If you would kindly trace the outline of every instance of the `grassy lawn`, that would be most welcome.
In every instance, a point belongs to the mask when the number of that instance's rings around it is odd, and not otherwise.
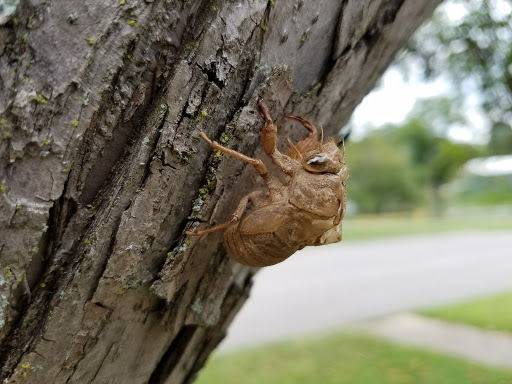
[[[201,384],[310,384],[350,384],[492,384],[512,383],[512,371],[497,370],[477,365],[458,359],[426,351],[398,346],[366,336],[338,333],[311,340],[279,343],[253,349],[243,350],[226,354],[214,355],[202,371],[196,383]]]
[[[453,322],[465,323],[486,329],[507,331],[512,333],[512,292],[510,292],[478,299],[430,310],[422,311],[421,314]]]
[[[451,218],[414,217],[410,217],[386,215],[380,216],[366,216],[346,217],[343,222],[343,241],[402,235],[453,231],[480,230],[512,229],[512,221],[510,217],[477,217]]]

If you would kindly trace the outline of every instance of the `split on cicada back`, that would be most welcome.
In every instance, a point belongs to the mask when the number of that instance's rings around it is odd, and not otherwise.
[[[292,116],[287,115],[286,118],[296,121],[302,124],[310,133],[303,139],[298,141],[294,144],[287,136],[287,140],[289,147],[287,154],[290,158],[300,162],[305,154],[312,151],[317,149],[321,149],[322,145],[321,140],[319,141],[316,127],[310,122],[306,119],[298,117]],[[322,135],[323,137],[323,130]]]
[[[320,128],[321,132],[319,139],[316,127],[306,119],[299,117],[287,115],[286,118],[299,122],[309,131],[309,134],[304,138],[294,143],[288,136],[286,139],[289,147],[287,152],[287,156],[295,160],[301,162],[305,154],[306,154],[316,150],[321,153],[323,152],[323,141],[324,137],[323,128]],[[348,135],[345,135],[341,140],[337,141],[330,137],[329,142],[335,143],[338,148],[342,149],[342,154],[343,162],[345,159],[345,147],[344,143],[345,139]]]

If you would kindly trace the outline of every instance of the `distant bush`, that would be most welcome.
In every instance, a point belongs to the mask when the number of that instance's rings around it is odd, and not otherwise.
[[[441,213],[444,205],[440,190],[442,186],[451,181],[457,176],[461,167],[470,159],[478,155],[480,150],[470,145],[456,143],[435,135],[433,130],[424,119],[412,118],[400,125],[390,125],[371,131],[363,141],[348,143],[346,158],[351,171],[348,183],[348,198],[355,203],[359,212],[368,213],[414,210],[429,201],[429,208],[435,213]]]
[[[456,187],[452,196],[452,199],[459,203],[471,205],[493,205],[512,204],[512,175],[506,176],[483,176],[468,174],[464,174],[455,184]]]
[[[347,144],[347,159],[350,169],[350,177],[348,181],[348,198],[356,204],[358,212],[375,213],[410,210],[420,204],[423,198],[418,178],[412,163],[405,152],[386,141],[375,137],[371,137],[358,142]]]

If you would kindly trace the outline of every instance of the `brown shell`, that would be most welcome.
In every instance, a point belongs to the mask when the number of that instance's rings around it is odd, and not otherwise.
[[[235,211],[232,220],[209,229],[195,232],[186,232],[187,235],[200,236],[218,230],[226,228],[224,235],[224,245],[231,258],[245,265],[257,267],[269,266],[283,261],[298,250],[310,245],[316,246],[341,241],[341,221],[344,215],[346,203],[346,188],[345,181],[348,177],[348,169],[345,164],[344,157],[332,140],[324,144],[319,140],[316,129],[307,119],[289,116],[286,117],[300,122],[310,132],[305,138],[293,144],[288,138],[289,148],[286,155],[280,153],[277,148],[277,126],[273,124],[267,109],[263,104],[258,104],[258,110],[266,122],[261,134],[264,150],[276,166],[289,176],[285,184],[269,173],[261,160],[250,158],[212,141],[201,131],[201,136],[215,149],[247,162],[253,166],[267,184],[269,191],[265,197],[259,190],[243,197]],[[243,214],[249,201],[256,205],[252,212]]]

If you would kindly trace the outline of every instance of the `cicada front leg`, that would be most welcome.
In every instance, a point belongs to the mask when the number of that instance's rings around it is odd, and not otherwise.
[[[273,163],[285,173],[289,175],[292,175],[297,167],[301,167],[299,163],[288,156],[281,153],[277,148],[277,127],[274,123],[266,107],[262,102],[257,105],[258,112],[265,121],[265,125],[261,131],[261,137],[264,149],[266,153],[271,159]]]
[[[317,131],[316,127],[308,120],[304,118],[295,116],[288,115],[284,116],[288,119],[296,121],[302,124],[309,132],[308,136],[306,137],[313,137],[318,138]]]
[[[271,156],[275,150],[277,146],[277,127],[274,123],[266,107],[262,102],[257,105],[257,110],[265,121],[265,124],[261,131],[261,136],[262,142],[265,152],[269,156]]]
[[[289,141],[290,150],[288,153],[289,156],[298,160],[302,160],[302,156],[306,153],[316,149],[318,149],[321,153],[322,149],[323,132],[321,137],[319,140],[316,127],[308,120],[304,118],[300,117],[290,116],[284,116],[287,118],[298,122],[302,124],[309,132],[309,134],[301,140],[298,141],[294,144]]]

